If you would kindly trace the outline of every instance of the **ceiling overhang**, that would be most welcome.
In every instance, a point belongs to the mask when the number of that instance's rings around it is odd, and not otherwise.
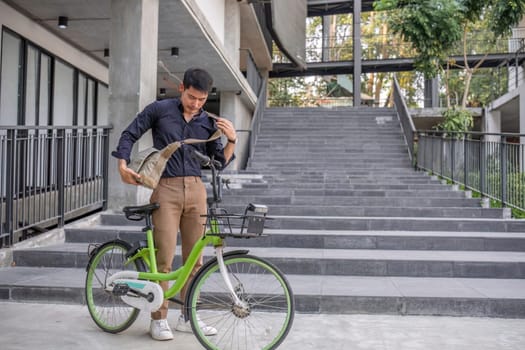
[[[257,99],[237,64],[229,59],[221,40],[217,37],[195,0],[159,0],[158,55],[158,88],[164,88],[176,96],[179,80],[187,68],[197,66],[206,68],[214,78],[214,85],[218,91],[241,92],[242,100],[253,106]],[[110,47],[111,11],[111,0],[5,0],[5,2],[35,22],[43,26],[65,41],[83,52],[108,66],[109,58],[104,56],[104,50]],[[68,28],[62,29],[58,28],[57,23],[58,16],[68,16]],[[171,47],[179,47],[178,58],[171,55]]]

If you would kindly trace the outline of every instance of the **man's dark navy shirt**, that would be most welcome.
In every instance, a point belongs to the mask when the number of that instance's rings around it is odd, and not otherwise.
[[[150,129],[152,130],[153,146],[159,150],[173,142],[191,138],[207,140],[217,129],[215,121],[203,110],[188,122],[185,121],[182,111],[183,108],[179,98],[156,101],[145,107],[144,109],[122,133],[116,151],[111,152],[113,156],[120,159],[125,159],[129,164],[131,151],[134,144],[142,135]],[[209,156],[213,156],[225,166],[225,161],[222,142],[218,139],[210,142],[189,145],[183,144],[170,158],[162,177],[191,176],[201,176],[201,165],[192,155],[192,148]]]

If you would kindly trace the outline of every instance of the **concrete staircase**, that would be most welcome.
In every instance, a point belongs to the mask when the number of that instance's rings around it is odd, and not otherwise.
[[[268,109],[265,114],[253,159],[247,171],[224,174],[231,180],[230,189],[225,191],[223,204],[230,212],[241,212],[248,202],[267,204],[271,218],[267,223],[269,236],[257,239],[228,241],[230,248],[249,247],[251,253],[270,259],[286,273],[293,287],[299,312],[408,314],[507,317],[525,317],[525,221],[510,219],[508,210],[481,208],[479,199],[469,198],[468,192],[457,191],[424,173],[414,171],[408,159],[407,149],[395,113],[389,109]],[[141,228],[118,213],[103,213],[87,225],[66,228],[64,242],[51,246],[13,251],[16,267],[0,269],[0,297],[4,299],[82,303],[88,244],[118,237],[130,241],[143,239]]]

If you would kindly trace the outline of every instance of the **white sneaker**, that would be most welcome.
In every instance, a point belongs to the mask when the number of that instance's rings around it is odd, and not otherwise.
[[[162,319],[158,320],[151,320],[150,327],[150,334],[153,339],[158,340],[172,340],[173,338],[173,334],[166,319]]]
[[[191,325],[189,321],[185,321],[183,315],[180,315],[177,324],[175,328],[176,331],[191,333],[192,333],[192,330]],[[199,318],[198,321],[199,326],[203,332],[206,336],[216,335],[218,330],[213,327],[207,325],[202,321]]]

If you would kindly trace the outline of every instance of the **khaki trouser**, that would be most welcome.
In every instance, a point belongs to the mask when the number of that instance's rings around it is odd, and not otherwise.
[[[189,176],[183,177],[162,178],[150,198],[150,202],[158,202],[161,207],[153,212],[154,237],[155,245],[157,249],[157,259],[158,271],[166,273],[171,271],[177,242],[177,234],[180,228],[181,236],[182,258],[183,264],[189,255],[193,246],[203,236],[206,218],[201,216],[207,212],[206,197],[206,189],[200,177]],[[151,313],[151,319],[167,319],[169,301],[166,300],[158,311]],[[202,265],[202,255],[191,274],[189,281]],[[181,300],[184,301],[188,282],[181,291]],[[168,281],[159,282],[164,291],[169,287]]]

